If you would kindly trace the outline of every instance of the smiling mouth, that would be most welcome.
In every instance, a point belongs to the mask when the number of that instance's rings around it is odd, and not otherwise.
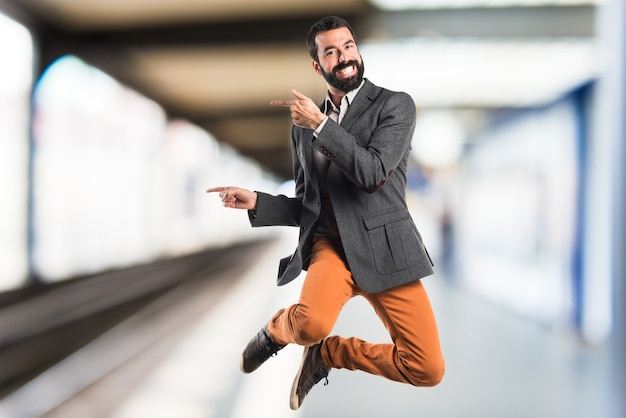
[[[348,66],[336,71],[336,74],[343,76],[346,76],[354,72],[355,70],[355,66],[353,65],[349,65],[351,66]]]

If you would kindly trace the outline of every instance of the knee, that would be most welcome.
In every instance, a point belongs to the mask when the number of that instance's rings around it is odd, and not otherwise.
[[[298,321],[298,329],[294,331],[294,338],[296,343],[300,345],[307,346],[312,345],[317,343],[329,335],[332,330],[333,325],[327,323],[320,319],[308,317],[306,319]]]
[[[429,367],[426,372],[423,379],[423,386],[430,387],[438,385],[443,379],[445,372],[445,365],[442,359],[441,361],[436,364]]]
[[[443,359],[434,361],[430,361],[426,363],[420,364],[420,367],[415,367],[405,366],[405,375],[409,384],[420,387],[432,387],[438,385],[442,380],[445,373],[445,364]]]

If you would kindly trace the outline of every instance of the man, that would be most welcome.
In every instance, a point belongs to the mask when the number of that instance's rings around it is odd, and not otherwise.
[[[291,391],[290,406],[294,410],[299,408],[312,387],[327,376],[332,368],[359,370],[417,386],[435,386],[443,378],[444,366],[435,319],[426,293],[420,279],[433,273],[432,263],[408,211],[405,196],[407,162],[416,116],[415,104],[408,95],[379,88],[363,77],[364,67],[352,30],[346,21],[337,17],[326,17],[315,23],[309,31],[307,41],[314,71],[325,79],[328,89],[326,102],[319,107],[310,99],[293,89],[294,100],[272,100],[271,105],[289,107],[294,126],[291,133],[296,197],[276,196],[235,187],[212,187],[206,192],[218,192],[225,207],[247,209],[252,226],[287,225],[300,227],[299,242],[295,254],[280,261],[278,285],[285,285],[307,269],[299,302],[278,312],[250,341],[242,353],[241,370],[249,374],[289,343],[305,346],[303,357]],[[367,299],[389,332],[392,344],[372,344],[358,339],[329,336],[342,308],[349,299],[359,294]]]

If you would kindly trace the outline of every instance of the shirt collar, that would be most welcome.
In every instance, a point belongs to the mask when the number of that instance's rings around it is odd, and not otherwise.
[[[362,83],[356,88],[347,93],[344,97],[346,98],[349,106],[351,105],[354,99],[358,93],[365,83],[365,79],[363,79]],[[326,98],[324,102],[324,107],[323,111],[326,115],[329,110],[330,105],[334,110],[338,112],[333,103],[328,92],[326,94]]]

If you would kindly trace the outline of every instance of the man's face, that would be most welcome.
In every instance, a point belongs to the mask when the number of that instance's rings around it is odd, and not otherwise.
[[[347,28],[344,27],[320,33],[316,36],[316,42],[318,49],[318,55],[319,63],[313,60],[313,65],[316,72],[324,77],[330,87],[334,88],[346,93],[358,87],[362,83],[364,72],[364,65],[356,44],[350,31]]]

